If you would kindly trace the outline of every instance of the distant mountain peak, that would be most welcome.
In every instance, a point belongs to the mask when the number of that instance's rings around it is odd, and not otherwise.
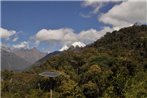
[[[35,47],[34,46],[31,50],[35,52],[41,52]]]
[[[69,49],[70,48],[66,45],[65,45],[58,51],[64,51]]]
[[[20,57],[24,59],[30,63],[31,64],[35,63],[35,62],[46,55],[46,53],[41,52],[35,47],[34,47],[30,49],[23,49],[25,48],[17,49],[15,50],[14,53],[15,54]]]
[[[72,47],[75,48],[79,47],[79,48],[87,46],[82,42],[78,41],[76,42],[75,42],[72,44],[71,45],[69,48],[67,45],[65,45],[58,51],[63,51],[67,50]]]
[[[78,41],[76,42],[75,42],[71,45],[74,47],[85,47],[86,45],[82,42]]]

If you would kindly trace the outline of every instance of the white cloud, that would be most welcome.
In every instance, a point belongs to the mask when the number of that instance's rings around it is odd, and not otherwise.
[[[80,16],[84,18],[90,18],[91,16],[92,15],[80,13]]]
[[[38,41],[37,39],[34,44],[35,47],[37,47],[40,43],[39,39]]]
[[[30,48],[37,47],[40,45],[40,40],[38,40],[37,41],[36,36],[30,36],[28,41],[29,45]]]
[[[78,35],[78,39],[82,41],[83,42],[85,42],[89,44],[90,43],[97,40],[98,39],[99,39],[107,33],[105,32],[112,32],[112,30],[114,30],[109,27],[104,27],[103,29],[99,31],[94,29],[90,29],[85,31],[81,31]]]
[[[103,6],[102,3],[94,9],[92,13],[96,14],[96,12],[97,14],[102,6]]]
[[[46,41],[50,43],[57,42],[58,44],[62,43],[63,44],[70,44],[76,41],[81,41],[87,44],[88,44],[100,38],[107,32],[111,32],[113,30],[109,27],[104,27],[103,30],[98,30],[100,31],[93,29],[85,30],[78,33],[75,33],[72,29],[66,28],[57,29],[51,30],[43,29],[38,32],[37,32],[36,36],[36,40],[40,41],[38,42],[42,41]]]
[[[66,28],[62,28],[60,29],[52,29],[46,30],[48,29],[43,29],[38,32],[37,31],[36,38],[37,40],[42,41],[53,41],[68,42],[72,42],[76,40],[77,40],[76,37],[76,35],[72,29]]]
[[[105,5],[105,2],[102,2],[102,0],[85,0],[82,4],[83,7],[92,7],[93,9],[93,11],[89,14],[97,14],[101,8]]]
[[[91,30],[81,31],[79,34],[79,40],[82,40],[87,42],[92,41],[94,41],[100,37],[98,31],[94,29],[89,29]]]
[[[100,18],[98,20],[106,24],[110,24],[115,28],[120,28],[122,27],[131,25],[137,22],[143,23],[147,23],[147,16],[146,14],[147,10],[147,6],[145,1],[131,1],[133,0],[129,1],[123,2],[118,5],[116,5],[106,13],[102,14]]]
[[[20,43],[12,46],[14,48],[21,49],[19,48],[24,48],[25,49],[29,48],[29,43],[25,41],[24,41]]]
[[[86,0],[81,4],[86,7],[89,6],[93,6],[94,7],[95,6],[96,7],[99,2],[99,0]]]
[[[9,39],[9,37],[17,33],[15,32],[17,31],[12,30],[8,30],[3,28],[0,28],[0,38],[7,39]]]
[[[18,39],[18,37],[16,37],[11,40],[14,42],[16,42]]]

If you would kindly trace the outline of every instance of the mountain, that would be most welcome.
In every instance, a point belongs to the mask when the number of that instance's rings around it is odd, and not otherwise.
[[[15,91],[20,91],[22,92],[17,92],[17,96],[22,96],[19,98],[24,98],[25,96],[29,96],[28,93],[32,96],[36,98],[43,98],[50,88],[54,89],[54,94],[56,98],[146,98],[147,94],[146,92],[147,90],[147,25],[133,25],[133,26],[122,28],[118,31],[108,32],[101,38],[97,40],[93,43],[82,48],[78,51],[70,50],[70,49],[45,58],[46,60],[39,65],[40,66],[35,66],[26,72],[20,73],[16,73],[11,76],[12,72],[8,72],[6,71],[2,73],[3,78],[4,82],[3,83],[7,84],[2,87],[2,93],[4,97],[6,96],[14,95]],[[53,79],[47,79],[37,75],[45,71],[55,71],[59,73],[59,76]],[[9,84],[12,91],[7,90]],[[9,82],[13,77],[13,84]],[[51,87],[50,83],[53,83]],[[38,92],[42,92],[39,94],[38,96]]]
[[[38,73],[42,72],[46,70],[55,70],[61,73],[61,77],[58,77],[54,83],[56,84],[54,89],[56,89],[60,97],[76,97],[72,94],[78,95],[82,98],[100,98],[98,97],[107,98],[132,98],[143,97],[147,95],[146,93],[147,69],[147,26],[145,25],[137,26],[139,25],[134,25],[134,26],[123,28],[118,31],[107,32],[105,36],[91,44],[86,46],[87,47],[82,48],[78,51],[68,49],[68,50],[63,52],[58,55],[55,55],[50,57],[38,67],[34,67],[31,71],[34,73]],[[67,89],[69,93],[64,90]]]
[[[24,59],[31,64],[35,63],[37,61],[46,55],[46,53],[41,52],[37,49],[35,48],[31,48],[33,49],[16,49],[13,51],[15,55],[16,55]]]
[[[33,64],[40,59],[46,55],[46,54],[41,52],[35,48],[29,49],[16,49],[14,48],[12,49],[5,45],[2,45],[1,48],[1,63],[2,61],[1,66],[3,71],[4,69],[13,70],[23,70],[30,67]]]
[[[69,49],[70,48],[66,45],[65,45],[58,51],[64,51]]]
[[[17,70],[18,71],[23,70],[29,66],[30,66],[30,63],[25,60],[22,58],[16,55],[12,52],[11,51],[11,50],[5,47],[4,47],[2,48],[1,49],[1,70],[7,70],[5,69],[10,70]]]
[[[85,47],[86,45],[82,42],[78,42],[80,41],[72,43],[72,45],[68,47],[69,46],[65,45],[58,51],[64,51],[69,49],[73,49]]]
[[[75,42],[69,47],[66,45],[65,45],[58,51],[53,52],[48,54],[34,63],[33,65],[37,65],[37,66],[43,63],[44,62],[46,62],[50,57],[58,55],[63,52],[69,49],[70,50],[79,50],[81,48],[86,46],[84,43],[80,42]]]
[[[38,66],[42,64],[42,63],[47,61],[50,57],[57,55],[61,53],[60,51],[56,51],[51,53],[50,53],[40,59],[33,64],[33,65],[37,66],[36,65]]]
[[[74,42],[71,46],[75,47],[73,48],[80,47],[85,47],[86,45],[82,42],[81,42],[77,41],[79,42]]]

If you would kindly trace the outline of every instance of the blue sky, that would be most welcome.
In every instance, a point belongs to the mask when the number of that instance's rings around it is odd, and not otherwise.
[[[8,38],[6,39],[2,38],[2,42],[11,46],[17,45],[24,41],[28,43],[29,43],[29,47],[33,46],[38,48],[39,50],[44,51],[53,51],[57,50],[62,47],[65,43],[65,41],[61,43],[60,42],[62,41],[58,40],[53,40],[49,38],[46,40],[44,40],[40,38],[39,40],[37,39],[39,43],[38,45],[34,45],[32,44],[36,41],[35,37],[38,32],[43,29],[50,30],[57,30],[57,31],[62,28],[66,28],[71,29],[75,32],[72,33],[78,34],[82,32],[83,31],[87,31],[92,29],[96,31],[97,32],[102,30],[106,27],[112,28],[112,27],[116,25],[102,21],[100,21],[99,18],[110,10],[115,6],[121,4],[121,2],[113,2],[103,3],[99,2],[94,4],[86,3],[84,3],[84,1],[56,1],[57,2],[49,1],[43,1],[45,2],[39,1],[26,1],[22,2],[18,1],[8,1],[6,2],[2,1],[1,4],[1,22],[2,28],[8,30],[8,31],[13,30],[17,33],[13,34],[8,40]],[[91,13],[97,8],[100,7],[98,11],[95,13]],[[16,37],[19,38],[15,41],[11,41]],[[47,33],[52,33],[52,31],[47,31]],[[45,33],[40,33],[43,34],[47,34]],[[88,4],[90,5],[85,5]],[[100,6],[103,5],[102,7]],[[85,38],[84,41],[86,40]]]

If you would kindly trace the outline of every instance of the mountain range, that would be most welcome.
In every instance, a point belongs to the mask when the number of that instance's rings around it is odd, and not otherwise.
[[[13,53],[17,55],[18,56],[19,56],[24,59],[31,64],[35,63],[37,61],[46,55],[48,54],[46,53],[41,52],[36,48],[35,47],[31,49],[22,49],[14,50]]]
[[[55,51],[51,53],[48,54],[33,64],[34,65],[40,65],[41,64],[51,57],[59,54],[65,51],[70,50],[75,50],[75,51],[86,46],[83,42],[78,41],[76,42],[75,42],[70,45],[69,46],[65,45],[60,49],[58,50],[60,51]]]
[[[6,46],[1,46],[1,69],[3,70],[7,69],[8,70],[23,70],[29,67],[38,60],[46,55],[46,53],[43,53],[36,49],[37,48],[27,49],[14,49],[14,48],[12,49]]]
[[[129,27],[123,28],[117,31],[107,32],[105,36],[91,44],[86,46],[87,47],[82,48],[77,51],[69,49],[57,55],[54,55],[48,58],[39,66],[33,68],[28,72],[37,73],[43,72],[47,70],[50,71],[54,70],[55,71],[60,72],[60,76],[54,79],[54,89],[59,96],[56,98],[76,98],[77,96],[80,98],[146,98],[147,94],[146,92],[147,90],[146,86],[147,80],[147,25],[134,25]],[[50,83],[42,84],[42,88],[49,84]]]
[[[78,49],[87,46],[83,43],[78,41],[79,42],[75,42],[69,46],[65,45],[58,51],[53,52],[48,54],[46,53],[41,52],[36,48],[35,47],[31,49],[26,49],[20,48],[22,49],[16,49],[14,48],[12,49],[6,46],[1,46],[1,53],[2,59],[1,57],[2,62],[1,65],[3,71],[4,69],[11,70],[20,70],[18,71],[26,69],[34,65],[39,65],[46,61],[48,58],[52,56],[60,53],[69,49],[73,49],[76,50]]]
[[[2,94],[6,93],[5,96],[13,95],[17,93],[17,96],[21,96],[18,98],[25,98],[29,92],[30,97],[35,98],[43,98],[47,96],[50,89],[53,89],[54,97],[59,98],[146,98],[147,96],[147,37],[147,25],[133,25],[133,26],[122,28],[118,31],[108,32],[101,38],[97,40],[93,43],[84,47],[76,49],[70,49],[63,51],[57,51],[56,53],[48,54],[43,62],[40,62],[40,66],[35,66],[26,71],[18,73],[14,73],[11,71],[6,71],[2,72],[3,81],[2,90]],[[49,78],[45,78],[39,75],[41,73],[46,72],[46,71],[59,73],[59,76],[51,79]],[[8,88],[11,88],[11,93]],[[13,78],[13,82],[8,82],[12,80]]]
[[[1,50],[1,70],[7,70],[5,69],[10,70],[18,70],[16,71],[21,70],[22,70],[26,68],[31,64],[24,59],[14,54],[13,52],[2,49]]]

